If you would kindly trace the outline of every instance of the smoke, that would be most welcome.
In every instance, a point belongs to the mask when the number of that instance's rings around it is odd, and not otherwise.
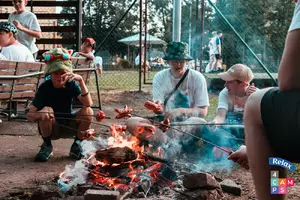
[[[188,134],[192,134],[203,139],[228,150],[229,151],[234,151],[243,143],[243,139],[239,139],[243,133],[243,128],[235,126],[235,125],[227,127],[219,127],[213,133],[206,125],[199,125],[206,123],[206,121],[200,118],[192,117],[183,122],[175,123],[179,126],[174,126],[177,130],[170,128],[166,133],[162,133],[159,129],[156,133],[156,143],[160,138],[161,143],[155,146],[161,146],[163,151],[163,157],[168,160],[183,160],[194,165],[193,170],[198,171],[212,172],[215,171],[224,171],[230,172],[235,165],[236,164],[227,158],[229,154],[215,147]],[[188,124],[194,124],[189,126]]]
[[[71,188],[81,184],[85,184],[88,180],[89,170],[87,160],[95,152],[99,149],[101,148],[105,148],[108,146],[108,142],[107,138],[103,138],[101,136],[94,138],[94,140],[84,140],[81,142],[82,154],[85,158],[77,161],[76,161],[74,166],[72,165],[67,165],[65,168],[64,172],[60,175],[60,179],[58,181],[58,186],[61,191],[65,193],[69,191]]]
[[[97,151],[98,149],[105,148],[108,146],[108,140],[107,138],[103,138],[100,136],[95,138],[93,139],[95,140],[84,140],[81,142],[82,154],[85,158],[88,158],[91,154],[92,153]]]
[[[74,166],[70,165],[67,165],[65,168],[64,172],[60,175],[60,180],[59,178],[58,183],[59,189],[63,192],[68,192],[71,188],[80,184],[83,184],[87,182],[89,172],[87,164],[82,161],[84,160],[79,160],[78,162],[77,160]]]

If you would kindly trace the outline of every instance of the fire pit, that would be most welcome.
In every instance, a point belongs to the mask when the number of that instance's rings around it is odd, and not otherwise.
[[[131,117],[126,121],[126,125],[111,125],[109,129],[110,137],[95,137],[83,141],[82,146],[84,154],[84,158],[76,162],[74,166],[67,166],[65,171],[60,174],[58,184],[61,191],[67,194],[75,189],[78,195],[86,195],[88,200],[90,196],[98,195],[98,198],[104,198],[105,195],[116,195],[116,199],[120,199],[130,198],[158,196],[163,194],[170,197],[178,195],[178,199],[222,199],[224,195],[219,183],[212,174],[204,173],[191,174],[199,168],[185,161],[181,162],[169,161],[164,158],[164,153],[160,145],[153,145],[148,139],[159,132],[161,135],[166,129],[166,125],[155,127],[148,120],[137,117]],[[87,189],[95,189],[99,191],[118,191],[116,193],[99,192]],[[128,115],[118,111],[119,115]]]
[[[147,152],[151,147],[142,140],[138,138],[136,134],[126,132],[126,126],[118,125],[111,125],[110,130],[111,136],[105,139],[100,137],[84,141],[82,145],[85,153],[85,158],[76,162],[75,167],[67,166],[66,170],[60,175],[59,184],[60,189],[64,192],[68,192],[73,186],[84,184],[91,184],[103,186],[106,190],[117,190],[123,195],[127,193],[133,193],[137,194],[143,193],[146,197],[152,186],[156,188],[158,183],[162,187],[173,187],[173,183],[177,178],[176,173],[168,163],[169,162],[162,158],[161,148],[151,149],[151,154]],[[137,132],[141,129],[137,128]]]

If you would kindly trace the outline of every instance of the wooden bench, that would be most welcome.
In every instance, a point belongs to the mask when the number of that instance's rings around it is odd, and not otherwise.
[[[12,61],[0,60],[0,102],[9,102],[9,109],[7,113],[8,119],[11,120],[12,114],[18,115],[18,110],[17,112],[19,102],[27,102],[27,103],[33,99],[37,90],[39,86],[44,80],[44,71],[46,64],[42,62],[20,62]],[[93,67],[93,63],[84,58],[72,58],[73,68],[74,73],[77,73],[81,75],[86,83],[88,83],[92,73],[96,74],[95,75],[97,91],[98,106],[93,106],[93,108],[101,109],[100,92],[99,83],[96,69]],[[3,112],[0,114],[4,114]]]
[[[92,108],[94,108],[101,109],[100,92],[99,80],[97,72],[97,70],[94,66],[94,64],[92,60],[89,60],[85,58],[72,57],[73,71],[73,72],[78,74],[82,76],[86,84],[88,85],[90,80],[91,74],[94,74],[96,84],[97,96],[98,102],[98,106],[92,106]],[[74,107],[77,107],[77,105],[74,105]]]

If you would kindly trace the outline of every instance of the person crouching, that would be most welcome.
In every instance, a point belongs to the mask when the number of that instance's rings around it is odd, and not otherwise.
[[[59,135],[67,129],[72,130],[75,136],[75,140],[71,147],[69,155],[79,160],[82,156],[81,142],[83,139],[81,132],[89,129],[93,118],[93,111],[91,107],[93,103],[91,96],[83,79],[80,75],[72,73],[71,53],[65,49],[61,48],[56,48],[44,53],[45,61],[47,64],[45,71],[45,76],[50,75],[51,79],[47,80],[40,85],[27,114],[27,119],[31,121],[37,121],[39,132],[43,140],[40,150],[35,157],[35,161],[42,162],[46,162],[53,154],[53,149],[51,141],[53,135]],[[76,98],[81,102],[83,106],[79,111],[75,112],[72,109],[72,101]]]

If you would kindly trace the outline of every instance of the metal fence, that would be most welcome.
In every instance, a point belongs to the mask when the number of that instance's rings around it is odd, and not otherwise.
[[[212,36],[213,31],[223,31],[222,46],[223,65],[229,67],[236,63],[244,63],[251,67],[253,71],[265,73],[264,67],[271,72],[277,72],[284,46],[286,34],[293,14],[294,4],[291,0],[259,0],[255,1],[233,0],[204,0],[204,9],[201,8],[202,0],[182,0],[182,15],[181,40],[189,44],[190,53],[195,59],[189,66],[204,72],[209,61],[208,44]],[[107,90],[118,89],[138,89],[142,87],[148,87],[157,72],[169,66],[161,61],[164,54],[164,45],[149,42],[143,50],[146,54],[146,60],[150,68],[144,70],[140,78],[138,56],[140,51],[139,46],[139,36],[135,42],[125,44],[119,40],[144,32],[167,42],[172,41],[172,14],[173,6],[171,0],[85,0],[83,10],[83,37],[93,37],[97,44],[95,55],[102,57],[104,74],[101,76],[100,87]],[[54,12],[64,14],[78,14],[74,7],[56,7]],[[74,33],[61,32],[53,36],[63,40],[75,39]],[[61,19],[54,23],[58,26],[74,26],[74,20]],[[33,9],[34,12],[46,12],[48,11]],[[74,48],[74,45],[70,44],[64,47]],[[5,9],[0,4],[1,11]],[[64,0],[68,1],[80,1],[78,0]],[[204,23],[204,29],[201,28]]]
[[[193,0],[191,1],[182,1],[182,27],[181,40],[190,45],[190,53],[196,60],[191,62],[191,66],[200,69],[204,72],[206,66],[209,61],[209,52],[208,43],[212,36],[212,31],[222,31],[223,35],[222,40],[222,50],[223,66],[227,66],[227,68],[236,63],[244,63],[251,67],[253,71],[265,73],[265,68],[271,72],[277,72],[284,46],[285,38],[293,13],[294,5],[290,0],[278,1],[268,1],[260,0],[256,1],[230,0],[219,0],[214,3],[210,0],[205,0],[204,17],[202,17],[201,0]],[[138,0],[115,30],[103,42],[103,40],[119,21],[123,15],[135,0],[97,1],[90,0],[85,4],[84,35],[94,37],[98,43],[104,43],[96,54],[102,57],[104,61],[104,72],[101,83],[101,87],[106,89],[121,88],[126,88],[137,89],[139,85],[138,67],[135,60],[139,52],[138,46],[132,45],[127,45],[118,41],[122,39],[139,33],[140,29],[140,3]],[[155,36],[167,42],[172,40],[171,30],[172,24],[172,1],[168,0],[152,0],[147,1],[143,0],[142,8],[143,12],[142,22],[143,26],[142,30],[145,30],[144,24],[147,24],[147,33]],[[145,83],[150,83],[156,72],[168,65],[157,62],[157,58],[163,57],[163,46],[151,44],[147,46],[147,59],[151,68],[145,75]],[[204,30],[201,31],[202,18],[204,21]],[[147,11],[146,8],[145,3],[147,3]]]

